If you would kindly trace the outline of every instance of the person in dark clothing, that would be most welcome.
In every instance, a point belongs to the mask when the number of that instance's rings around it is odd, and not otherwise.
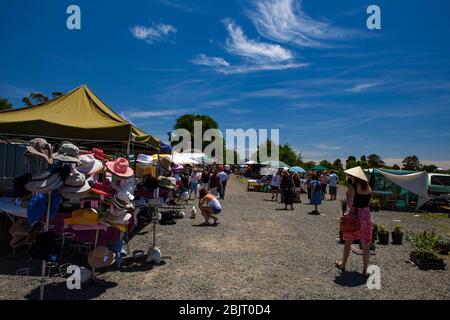
[[[158,187],[158,182],[156,178],[157,177],[153,177],[152,174],[149,174],[145,176],[145,179],[143,184],[145,189],[152,194],[153,197],[155,197],[155,192]]]
[[[280,186],[284,196],[285,210],[287,210],[287,206],[289,205],[291,206],[291,210],[293,210],[293,197],[294,187],[295,185],[291,175],[286,171],[283,171],[281,182]]]

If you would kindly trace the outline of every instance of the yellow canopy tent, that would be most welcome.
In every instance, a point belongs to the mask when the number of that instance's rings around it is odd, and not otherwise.
[[[8,110],[0,112],[0,135],[5,135],[21,137],[28,137],[32,136],[48,138],[82,140],[101,142],[134,142],[159,149],[160,141],[129,123],[109,108],[86,86],[82,85],[62,96],[38,105],[18,109]]]

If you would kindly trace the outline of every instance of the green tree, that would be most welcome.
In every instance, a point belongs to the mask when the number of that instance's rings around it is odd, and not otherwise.
[[[349,156],[346,161],[346,169],[348,169],[358,166],[357,160],[355,156]]]
[[[339,171],[337,172],[343,171],[343,165],[341,159],[339,159],[339,158],[335,160],[332,164],[331,168],[336,171]]]
[[[316,166],[316,163],[314,161],[311,161],[303,163],[303,166],[302,166],[306,171],[307,169],[307,171],[312,169],[312,168]]]
[[[367,160],[369,167],[374,168],[380,168],[386,165],[379,155],[375,154],[372,154],[368,156]]]
[[[396,170],[400,170],[400,166],[398,164],[394,164],[392,167],[392,169]]]
[[[332,164],[328,161],[327,160],[323,160],[318,164],[321,166],[326,167],[324,168],[330,169],[332,168]]]
[[[430,165],[424,165],[422,166],[422,170],[423,170],[429,173],[433,173],[433,172],[437,171],[438,167],[432,164]]]
[[[12,109],[12,104],[8,99],[2,98],[0,96],[0,110],[7,110]]]
[[[23,98],[22,100],[26,105],[30,107],[34,105],[43,103],[48,101],[50,99],[42,93],[36,92],[34,93],[32,93],[28,96]]]
[[[279,147],[279,160],[283,162],[284,162],[290,166],[294,166],[299,165],[302,161],[301,154],[297,154],[295,150],[288,144],[284,144]]]
[[[407,156],[402,162],[404,171],[405,170],[419,171],[421,169],[421,165],[419,160],[417,156],[413,155],[411,156]]]
[[[218,129],[219,127],[216,121],[211,117],[207,115],[193,114],[186,114],[178,117],[175,124],[173,127],[174,130],[179,129],[186,129],[191,134],[192,144],[192,149],[195,145],[194,128],[194,121],[202,121],[202,140],[203,140],[203,134],[209,129]],[[206,141],[202,142],[202,152],[205,147],[212,142]],[[171,141],[172,146],[176,145],[179,142]],[[171,135],[169,132],[169,140],[171,140]]]
[[[367,160],[365,155],[362,155],[360,158],[359,162],[358,160],[358,165],[365,169],[369,168],[369,164]]]

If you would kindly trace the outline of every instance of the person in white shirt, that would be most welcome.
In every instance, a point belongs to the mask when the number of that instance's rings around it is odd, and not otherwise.
[[[271,201],[277,201],[278,194],[280,190],[281,177],[282,169],[279,169],[277,173],[272,176],[272,179],[270,184],[272,195]]]
[[[219,192],[220,198],[222,200],[224,200],[225,192],[226,187],[228,179],[229,178],[227,173],[223,170],[216,175],[220,178],[222,185],[222,187]]]
[[[337,194],[337,188],[338,176],[333,172],[335,171],[331,171],[330,175],[328,177],[329,190],[330,196],[330,200],[336,200]]]

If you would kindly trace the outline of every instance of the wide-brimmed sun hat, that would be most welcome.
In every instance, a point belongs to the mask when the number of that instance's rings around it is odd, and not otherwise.
[[[91,208],[88,208],[84,209],[80,209],[73,212],[71,218],[68,218],[64,219],[64,224],[67,225],[95,225],[101,222],[101,218],[98,215],[96,210]]]
[[[152,162],[152,157],[148,155],[143,154],[139,154],[137,157],[136,162],[144,164],[151,164]]]
[[[116,254],[111,251],[107,248],[103,246],[99,246],[90,252],[88,256],[88,261],[89,265],[93,268],[99,268],[106,267],[112,265],[115,261]]]
[[[168,156],[164,156],[159,158],[159,163],[162,168],[166,171],[170,171],[170,166],[172,162],[170,158]]]
[[[119,209],[113,209],[108,216],[104,218],[104,221],[114,224],[119,224],[123,225],[128,224],[132,216],[131,214]]]
[[[94,155],[90,154],[80,155],[80,162],[81,162],[77,169],[80,172],[84,174],[92,174],[101,172],[104,168],[104,167],[101,161],[95,158]]]
[[[60,177],[59,173],[52,173],[49,171],[45,171],[44,173],[37,175],[33,175],[30,182],[25,185],[25,188],[29,191],[35,193],[37,192],[44,193],[60,188],[64,184]]]
[[[110,183],[102,182],[95,182],[92,186],[90,190],[91,191],[99,195],[103,195],[109,197],[113,196],[116,192],[112,187]]]
[[[116,159],[117,160],[106,162],[106,166],[110,172],[120,177],[130,177],[134,174],[133,170],[129,167],[129,163],[127,159],[120,157]]]
[[[51,159],[52,153],[52,147],[45,139],[41,138],[36,138],[29,141],[26,147],[26,151],[25,151],[24,155],[27,159],[33,156],[38,156],[43,158],[50,164],[54,163],[52,157]]]
[[[171,189],[172,190],[177,188],[177,187],[176,183],[173,183],[173,181],[167,177],[160,176],[158,179],[158,183],[159,187],[167,189]]]
[[[86,179],[86,178],[84,174],[76,170],[72,172],[66,177],[63,187],[62,186],[61,191],[67,194],[68,193],[82,193],[88,191],[91,187]]]
[[[80,162],[79,156],[80,154],[79,148],[75,145],[67,141],[62,143],[57,152],[52,155],[52,158],[63,162],[74,162],[79,164]]]
[[[91,154],[97,159],[102,161],[106,159],[105,156],[104,151],[102,149],[94,148],[89,152]]]
[[[343,171],[347,174],[353,176],[357,178],[365,181],[368,182],[368,179],[363,170],[360,166]]]

